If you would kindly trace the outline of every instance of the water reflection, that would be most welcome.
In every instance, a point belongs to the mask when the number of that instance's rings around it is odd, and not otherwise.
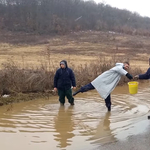
[[[110,127],[111,121],[110,122],[111,112],[107,112],[104,117],[99,123],[97,127],[94,135],[90,138],[88,139],[94,141],[91,143],[97,143],[102,144],[107,143],[111,141],[112,142],[116,141],[116,138],[114,136]]]
[[[58,141],[59,143],[57,147],[64,148],[71,144],[72,141],[68,139],[74,138],[73,137],[75,136],[74,133],[72,133],[74,129],[74,123],[72,118],[73,110],[73,106],[69,106],[68,108],[63,107],[65,106],[60,106],[57,117],[55,119],[55,127],[57,134],[54,134],[55,138],[54,140]]]

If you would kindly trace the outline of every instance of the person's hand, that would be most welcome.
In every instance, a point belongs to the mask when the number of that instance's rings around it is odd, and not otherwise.
[[[73,87],[74,91],[76,88],[77,87]]]
[[[54,92],[57,92],[57,88],[54,88]]]
[[[133,79],[139,79],[139,75],[137,75],[133,77],[135,78]]]

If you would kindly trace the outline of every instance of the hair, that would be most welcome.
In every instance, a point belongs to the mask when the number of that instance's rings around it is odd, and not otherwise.
[[[123,63],[126,64],[130,65],[129,62],[126,61],[126,62]]]

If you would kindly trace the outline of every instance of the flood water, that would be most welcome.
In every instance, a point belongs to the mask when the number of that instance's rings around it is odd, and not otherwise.
[[[118,141],[126,140],[130,136],[140,134],[146,132],[148,127],[150,126],[150,122],[147,118],[148,115],[150,115],[150,83],[140,83],[139,87],[138,94],[132,95],[129,94],[127,85],[116,88],[112,94],[112,111],[108,113],[105,105],[104,100],[100,98],[99,94],[95,91],[84,93],[78,94],[75,98],[75,105],[71,107],[67,101],[64,107],[59,105],[57,96],[50,97],[49,99],[43,99],[26,102],[0,107],[0,144],[1,150],[65,150],[92,150],[105,144]]]

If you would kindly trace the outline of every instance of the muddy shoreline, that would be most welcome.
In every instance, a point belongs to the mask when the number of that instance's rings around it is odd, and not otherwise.
[[[6,98],[5,95],[0,98],[0,106],[11,104],[16,103],[22,102],[29,101],[42,98],[47,99],[54,94],[51,93],[18,93],[16,94],[8,95]]]

